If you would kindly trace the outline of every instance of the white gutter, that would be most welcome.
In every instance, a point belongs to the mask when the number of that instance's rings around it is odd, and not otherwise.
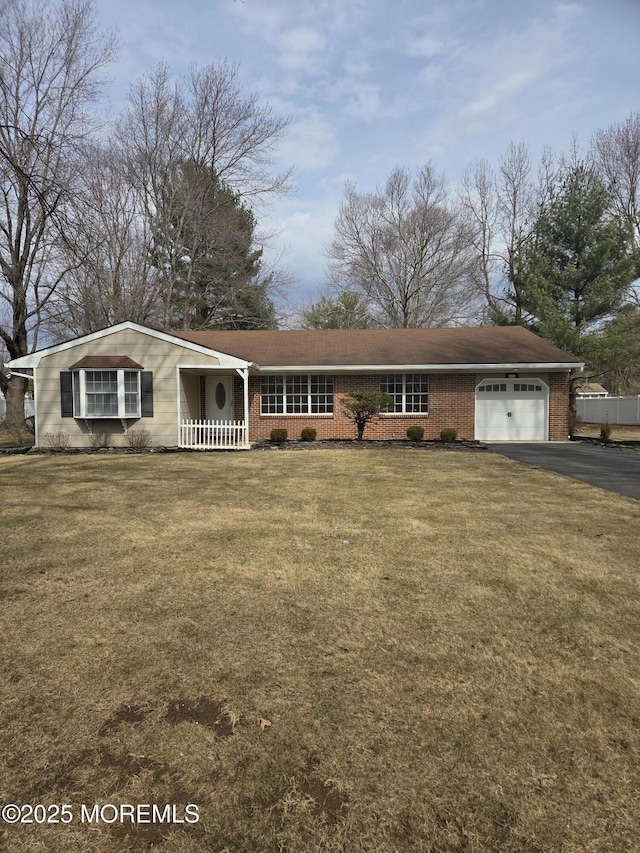
[[[294,365],[266,366],[258,368],[261,374],[304,373],[387,373],[410,372],[425,372],[441,371],[445,372],[460,371],[478,372],[518,370],[580,370],[584,369],[584,364],[568,363],[484,363],[459,364],[455,363],[435,364],[396,364],[384,365],[380,364],[358,365]]]

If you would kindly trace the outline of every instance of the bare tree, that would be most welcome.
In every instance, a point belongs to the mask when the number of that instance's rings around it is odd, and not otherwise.
[[[67,274],[45,309],[48,331],[55,338],[64,339],[72,335],[86,334],[125,320],[159,327],[162,314],[162,301],[157,282],[158,274],[152,263],[149,250],[151,236],[140,208],[138,194],[128,178],[125,160],[114,139],[105,144],[91,143],[85,147],[79,185],[74,201],[74,240],[66,244],[69,266],[80,256],[83,262]]]
[[[531,162],[526,145],[522,142],[517,145],[512,143],[500,161],[497,174],[486,161],[481,161],[465,170],[460,193],[460,199],[472,237],[475,259],[476,282],[488,307],[491,319],[498,322],[521,322],[523,318],[521,287],[521,260],[524,247],[531,237],[542,186],[550,182],[543,176],[552,165],[546,156],[543,160],[538,183],[533,180]]]
[[[23,356],[36,346],[40,314],[68,270],[60,252],[67,238],[67,213],[78,170],[78,148],[91,127],[90,108],[95,101],[102,81],[100,72],[114,55],[114,38],[96,32],[94,6],[87,0],[64,0],[54,8],[33,0],[3,0],[0,11],[0,296],[10,316],[6,325],[0,326],[0,334],[12,359]],[[7,423],[17,426],[23,419],[24,379],[0,375],[0,387],[7,399]]]
[[[172,80],[167,66],[162,64],[132,87],[129,98],[129,109],[117,128],[117,136],[127,157],[129,178],[139,195],[141,211],[153,240],[158,244],[172,243],[180,246],[180,252],[166,255],[159,271],[163,302],[162,327],[170,328],[176,281],[185,275],[184,264],[186,259],[195,257],[197,247],[188,243],[197,237],[191,225],[194,207],[203,196],[201,183],[193,186],[198,198],[185,199],[184,164],[207,168],[211,175],[213,191],[222,185],[237,194],[240,200],[256,203],[290,190],[289,172],[274,174],[272,168],[273,154],[287,126],[287,120],[259,103],[256,96],[243,93],[238,77],[238,66],[224,63],[193,70],[187,79],[179,82]]]
[[[363,296],[375,321],[381,325],[395,327],[437,326],[468,319],[471,300],[471,256],[468,232],[457,211],[448,199],[446,182],[429,163],[418,169],[414,179],[407,169],[395,168],[383,187],[370,194],[358,194],[353,184],[347,184],[344,198],[335,223],[335,237],[328,248],[331,281],[338,291],[347,290]]]
[[[636,247],[640,248],[640,112],[630,113],[624,123],[613,124],[609,128],[598,130],[592,140],[592,153],[601,176],[608,186],[612,194],[615,210],[632,226]]]

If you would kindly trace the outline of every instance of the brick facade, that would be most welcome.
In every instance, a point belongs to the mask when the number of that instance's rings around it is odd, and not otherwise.
[[[423,426],[426,439],[439,438],[442,428],[455,428],[460,439],[473,439],[475,430],[475,386],[485,375],[437,373],[429,375],[429,414],[389,415],[375,419],[367,425],[364,435],[366,440],[405,439],[407,426],[417,424]],[[260,377],[252,376],[249,380],[249,433],[251,441],[269,438],[272,428],[286,428],[289,439],[298,439],[304,426],[316,428],[317,439],[348,439],[356,437],[356,426],[342,414],[340,399],[353,391],[380,391],[380,375],[338,375],[334,375],[334,415],[260,415]],[[549,374],[550,397],[549,402],[549,440],[566,439],[568,432],[569,373]],[[243,391],[241,379],[236,378],[234,387],[235,419],[243,419]]]
[[[554,373],[549,375],[548,383],[550,388],[549,403],[549,440],[560,440],[567,439],[569,432],[569,403],[570,373]]]

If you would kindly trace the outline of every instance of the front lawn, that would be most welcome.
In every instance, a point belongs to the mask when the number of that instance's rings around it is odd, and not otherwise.
[[[69,824],[0,825],[0,849],[9,853],[158,851],[162,853],[321,853],[479,853],[614,853],[637,850],[640,807],[640,628],[638,542],[640,503],[494,455],[401,449],[347,452],[0,457],[3,531],[0,589],[0,804],[71,804]],[[198,823],[109,822],[82,823],[81,805],[175,804],[177,821],[190,803],[199,807]]]

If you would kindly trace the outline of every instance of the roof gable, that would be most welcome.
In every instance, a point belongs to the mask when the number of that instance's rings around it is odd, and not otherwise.
[[[77,338],[36,351],[26,356],[10,361],[8,366],[10,370],[16,368],[37,368],[42,358],[52,354],[71,350],[78,346],[102,339],[121,331],[132,331],[158,339],[182,347],[186,350],[199,353],[206,356],[219,355],[224,362],[224,367],[235,368],[244,368],[250,365],[245,360],[232,354],[219,353],[212,347],[182,338],[181,339],[176,335],[160,331],[128,321]]]

